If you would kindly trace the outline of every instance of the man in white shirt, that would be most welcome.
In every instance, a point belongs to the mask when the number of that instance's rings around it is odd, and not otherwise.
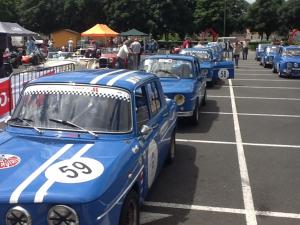
[[[133,43],[130,46],[131,49],[133,53],[133,68],[136,69],[137,69],[140,61],[141,45],[138,40],[139,39],[135,38]]]
[[[129,48],[128,48],[130,45],[130,41],[128,40],[126,40],[123,44],[121,48],[119,50],[117,54],[117,58],[118,68],[120,69],[124,69],[125,67],[125,63],[128,58],[129,54],[131,53]]]

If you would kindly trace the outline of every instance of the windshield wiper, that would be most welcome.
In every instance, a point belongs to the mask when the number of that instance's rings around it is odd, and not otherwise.
[[[14,117],[16,118],[12,118],[7,121],[8,122],[16,121],[20,121],[24,123],[32,128],[40,134],[44,133],[41,131],[41,130],[34,126],[30,123],[29,122],[34,122],[32,121],[34,120],[24,118]],[[28,122],[26,121],[30,121]]]
[[[66,125],[67,125],[78,128],[86,132],[87,132],[95,137],[98,137],[98,135],[93,132],[86,129],[80,126],[69,121],[62,120],[58,119],[55,119],[49,118],[49,121],[54,121],[52,122],[60,123]]]
[[[171,71],[161,69],[156,72],[162,72],[167,74],[178,79],[180,79],[180,76],[177,75],[170,72]]]

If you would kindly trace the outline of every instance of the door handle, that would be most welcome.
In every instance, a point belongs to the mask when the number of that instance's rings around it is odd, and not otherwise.
[[[159,127],[159,124],[156,124],[151,127],[154,129],[155,129]]]
[[[168,116],[169,114],[169,112],[167,112],[163,114],[163,116],[164,118]]]

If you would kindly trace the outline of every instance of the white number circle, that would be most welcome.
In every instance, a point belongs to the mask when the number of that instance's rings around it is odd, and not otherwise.
[[[154,181],[157,169],[158,161],[158,148],[156,142],[153,140],[152,140],[149,145],[148,152],[148,187],[150,188],[152,185]]]
[[[230,78],[229,77],[229,71],[226,69],[220,69],[218,72],[218,77],[223,80],[226,79]]]
[[[98,177],[103,173],[104,169],[104,168],[103,164],[96,160],[95,159],[87,158],[82,157],[82,158],[71,159],[62,161],[52,165],[46,170],[45,175],[48,179],[56,182],[63,183],[80,183],[89,181],[94,179]]]

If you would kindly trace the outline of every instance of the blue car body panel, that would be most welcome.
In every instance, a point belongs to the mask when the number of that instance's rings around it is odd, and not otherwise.
[[[300,77],[300,46],[294,46],[290,45],[292,46],[280,46],[279,51],[278,49],[278,54],[275,55],[273,64],[274,66],[275,71],[277,71],[280,76],[285,77]],[[298,53],[296,55],[292,55],[286,54],[290,51],[294,51]]]
[[[177,120],[176,105],[173,100],[165,100],[159,80],[156,76],[144,72],[121,70],[95,70],[64,73],[39,79],[29,82],[25,88],[43,85],[57,84],[69,86],[88,85],[95,87],[111,87],[126,91],[131,97],[132,122],[133,126],[129,132],[123,133],[102,133],[95,137],[87,132],[75,130],[69,131],[50,129],[42,129],[43,133],[39,133],[29,126],[16,126],[9,123],[4,132],[0,133],[0,224],[6,224],[6,215],[9,209],[16,206],[22,207],[30,213],[34,225],[48,225],[47,216],[49,209],[55,205],[66,205],[75,210],[80,220],[80,224],[89,225],[118,225],[122,207],[126,196],[130,190],[136,191],[142,204],[155,178],[163,167],[164,162],[168,155]],[[133,100],[137,97],[136,90],[140,87],[149,84],[155,84],[161,101],[161,106],[155,115],[149,114],[149,120],[147,126],[159,125],[143,138],[137,125],[138,119],[136,113],[137,103]],[[151,108],[150,103],[150,97],[147,107]]]
[[[200,61],[200,68],[201,70],[206,69],[208,69],[207,77],[207,81],[214,81],[228,79],[234,79],[235,72],[234,69],[234,64],[232,61],[222,60],[217,60],[218,56],[213,56],[213,51],[209,48],[203,47],[205,48],[193,48],[183,49],[181,53],[182,54],[187,54],[185,53],[191,54],[195,54],[198,52],[203,52],[208,54],[212,56],[211,60],[209,61]]]

